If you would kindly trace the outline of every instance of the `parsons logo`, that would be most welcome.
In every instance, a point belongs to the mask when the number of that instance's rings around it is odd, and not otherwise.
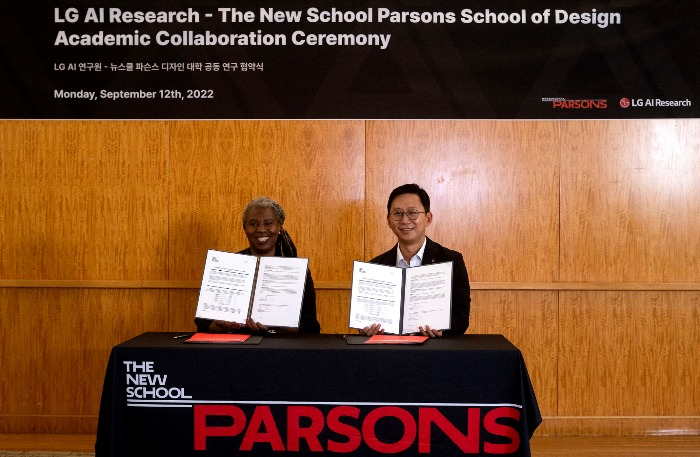
[[[562,99],[552,100],[552,108],[559,109],[607,109],[607,99],[582,99],[572,100]]]
[[[540,100],[544,103],[550,104],[552,108],[557,109],[608,109],[608,99],[568,99],[561,97],[544,97]]]
[[[241,405],[202,404],[193,406],[194,451],[206,451],[209,446],[230,448],[232,453],[254,456],[256,451],[289,452],[343,454],[354,452],[371,452],[385,454],[395,454],[410,450],[422,454],[437,452],[451,454],[512,454],[520,450],[521,409],[514,405],[472,406],[441,408],[430,406],[411,407],[401,406],[382,406],[365,408],[349,405],[338,405],[323,407],[315,405]]]

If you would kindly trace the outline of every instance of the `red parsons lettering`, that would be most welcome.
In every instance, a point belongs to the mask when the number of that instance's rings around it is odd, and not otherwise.
[[[607,100],[555,100],[551,103],[553,108],[571,109],[603,109],[607,108]]]
[[[499,407],[487,410],[482,420],[482,408],[468,408],[465,434],[437,409],[432,407],[418,408],[418,420],[406,409],[394,406],[384,406],[373,409],[361,421],[361,430],[340,419],[346,418],[359,422],[361,409],[350,406],[338,406],[329,410],[326,418],[320,409],[312,406],[287,406],[286,447],[277,423],[269,406],[261,405],[254,408],[249,423],[244,411],[236,405],[194,405],[194,450],[206,450],[207,438],[243,436],[239,451],[252,451],[254,444],[267,443],[276,452],[300,452],[302,439],[312,452],[350,453],[357,450],[363,442],[374,451],[389,454],[405,451],[418,440],[418,452],[425,455],[431,452],[431,434],[434,426],[445,434],[464,454],[478,454],[482,442],[481,429],[496,437],[506,438],[508,442],[495,443],[483,440],[483,451],[490,454],[512,454],[520,448],[520,436],[516,428],[498,421],[505,418],[516,422],[520,421],[520,410],[512,407]],[[376,425],[380,420],[387,417],[397,419],[403,425],[403,436],[395,442],[389,443],[381,441],[375,434]],[[325,450],[318,436],[326,429],[343,437],[343,441],[327,440]],[[231,425],[225,426],[206,425],[209,416],[229,417],[232,421]],[[302,428],[301,422],[311,425]]]

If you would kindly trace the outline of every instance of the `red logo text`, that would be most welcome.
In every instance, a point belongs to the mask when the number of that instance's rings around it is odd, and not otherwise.
[[[388,454],[400,453],[412,447],[419,453],[429,454],[435,438],[439,435],[444,446],[445,439],[465,454],[477,454],[483,452],[489,454],[511,454],[519,450],[521,439],[517,428],[521,413],[519,409],[511,406],[499,406],[491,408],[476,407],[460,408],[456,417],[453,413],[450,419],[436,407],[420,407],[410,410],[396,406],[384,406],[365,411],[353,406],[337,406],[325,411],[314,406],[289,405],[282,409],[273,411],[270,406],[259,405],[247,413],[240,407],[232,405],[194,405],[194,450],[206,450],[208,440],[236,437],[230,444],[239,451],[253,451],[256,446],[264,446],[277,452],[308,450],[314,452],[347,453],[356,451],[363,445],[377,452]],[[391,440],[382,437],[381,429],[385,428],[390,423],[396,431]]]
[[[562,109],[607,109],[607,99],[593,100],[569,100],[557,99],[552,102],[552,107]]]

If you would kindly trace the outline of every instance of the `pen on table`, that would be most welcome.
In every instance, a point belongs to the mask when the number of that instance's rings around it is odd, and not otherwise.
[[[181,335],[178,335],[173,337],[173,339],[178,339],[188,337],[192,335],[193,334],[185,334]]]

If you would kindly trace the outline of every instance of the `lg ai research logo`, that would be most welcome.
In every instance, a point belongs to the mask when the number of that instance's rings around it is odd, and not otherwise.
[[[643,99],[639,98],[635,99],[630,99],[625,97],[620,100],[619,104],[623,109],[643,107],[691,107],[692,103],[689,99],[681,100],[673,100],[651,99],[652,98]]]

